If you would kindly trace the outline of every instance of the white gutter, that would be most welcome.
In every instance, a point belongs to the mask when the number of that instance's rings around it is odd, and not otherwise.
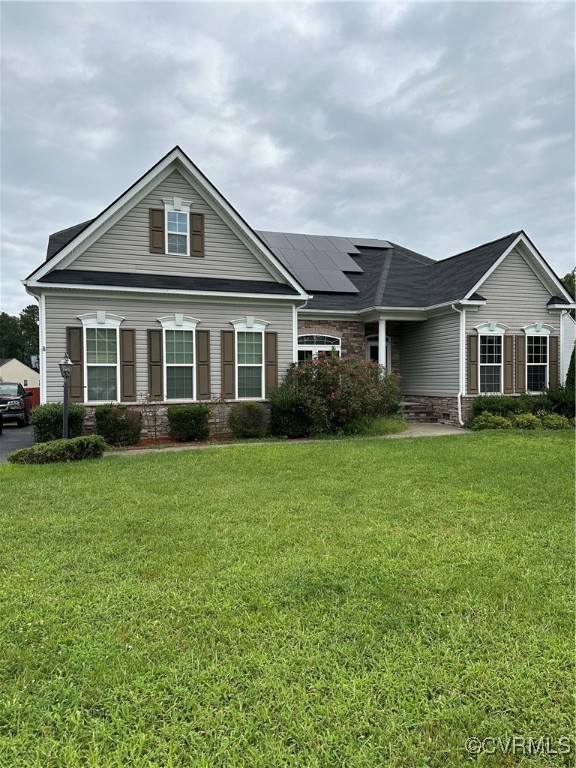
[[[465,348],[466,340],[465,317],[465,309],[458,309],[455,304],[452,304],[452,309],[460,314],[459,353],[459,390],[457,398],[458,408],[458,418],[460,426],[464,426],[464,422],[462,418],[462,397],[464,393],[465,385]]]

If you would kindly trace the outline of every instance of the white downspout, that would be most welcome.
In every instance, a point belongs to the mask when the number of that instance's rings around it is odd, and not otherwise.
[[[559,343],[559,380],[560,386],[564,386],[565,381],[564,360],[564,317],[567,312],[565,309],[560,312]]]
[[[43,291],[39,298],[39,335],[40,375],[40,404],[47,404],[47,380],[46,361],[47,357],[46,350],[46,320],[45,295]]]
[[[452,309],[460,314],[459,341],[459,390],[457,398],[458,412],[458,419],[460,426],[464,426],[464,422],[462,418],[462,397],[464,393],[465,385],[465,344],[466,340],[465,323],[465,308],[458,309],[455,304],[452,304]]]

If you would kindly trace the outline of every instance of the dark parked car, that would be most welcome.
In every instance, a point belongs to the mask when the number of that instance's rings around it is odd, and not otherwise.
[[[20,383],[4,382],[0,382],[0,413],[2,416],[2,422],[16,421],[19,426],[27,426],[29,422],[29,414],[31,407],[30,399],[33,393],[26,392],[24,388]]]

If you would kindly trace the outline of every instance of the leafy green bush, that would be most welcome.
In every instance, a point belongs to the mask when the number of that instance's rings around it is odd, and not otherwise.
[[[100,458],[107,447],[104,438],[98,435],[90,435],[66,439],[53,440],[35,445],[29,448],[22,449],[12,452],[8,457],[8,461],[15,464],[42,464],[77,461],[85,459],[93,459]]]
[[[269,399],[270,405],[270,434],[290,438],[300,438],[309,436],[311,431],[311,423],[307,415],[306,405],[303,396],[295,390],[281,386],[270,393]]]
[[[575,405],[574,390],[570,390],[567,386],[547,390],[544,396],[545,400],[543,406],[540,410],[560,414],[569,418],[574,417],[576,412]]]
[[[565,387],[568,390],[572,393],[572,397],[574,397],[575,387],[575,349],[573,349],[572,352],[568,369],[566,378]]]
[[[35,443],[40,443],[62,439],[63,415],[63,403],[52,403],[32,408],[30,415],[30,422],[32,426]],[[85,415],[85,410],[82,405],[75,403],[70,403],[68,413],[68,430],[69,438],[74,438],[82,435]]]
[[[263,403],[247,402],[233,405],[230,412],[229,419],[229,425],[234,437],[241,439],[254,438],[261,438],[266,436],[268,431],[268,413]]]
[[[499,415],[485,412],[473,418],[470,427],[473,430],[498,429],[510,429],[512,425],[511,420]]]
[[[518,414],[513,417],[512,422],[513,427],[520,429],[528,429],[532,430],[541,428],[542,424],[539,418],[533,414],[529,413],[525,413],[523,414]]]
[[[207,440],[210,434],[209,420],[210,410],[207,405],[173,405],[168,407],[167,412],[170,437],[178,441],[184,442],[189,441],[203,441]]]
[[[330,434],[343,433],[352,434],[361,431],[376,417],[398,413],[400,405],[399,385],[397,376],[385,374],[376,362],[327,355],[316,359],[310,359],[291,367],[279,388],[276,396],[271,398],[271,427],[274,434],[293,436],[301,429],[303,415],[307,421],[305,434]],[[290,424],[290,414],[295,415],[295,424]],[[279,425],[286,425],[289,429],[279,429]]]
[[[108,404],[95,407],[96,432],[102,435],[108,444],[118,446],[135,445],[139,443],[142,426],[142,416],[140,412],[129,408],[123,404]]]
[[[472,418],[485,412],[497,415],[508,417],[515,414],[526,413],[533,413],[539,410],[546,410],[548,405],[545,395],[528,395],[524,394],[516,397],[501,395],[489,395],[476,397],[473,402],[471,414]]]
[[[539,415],[542,427],[546,429],[556,430],[565,429],[571,429],[571,424],[570,419],[563,415],[555,413],[543,413]]]

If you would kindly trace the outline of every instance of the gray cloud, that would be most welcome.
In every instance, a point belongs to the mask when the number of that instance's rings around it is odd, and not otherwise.
[[[94,216],[175,144],[179,144],[255,228],[385,237],[438,259],[523,227],[561,276],[574,265],[574,6],[570,3],[288,3],[276,4],[204,3],[4,3],[2,30],[2,309],[14,314],[31,301],[18,282],[43,260],[49,233]]]

